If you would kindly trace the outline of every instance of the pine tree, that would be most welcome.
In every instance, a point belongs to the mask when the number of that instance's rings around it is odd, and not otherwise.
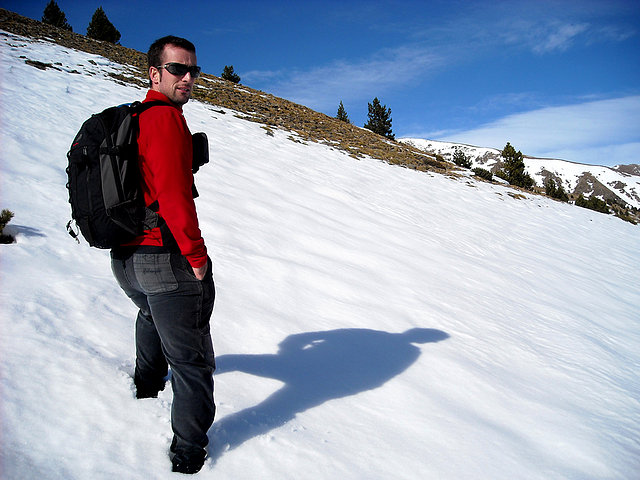
[[[373,103],[368,103],[368,122],[363,126],[366,128],[378,134],[394,140],[395,136],[392,132],[391,126],[392,122],[391,115],[391,109],[381,104],[377,96],[373,101]]]
[[[41,22],[69,31],[73,31],[72,27],[67,23],[66,15],[62,11],[54,0],[50,0],[44,10]]]
[[[472,167],[472,163],[470,159],[468,158],[467,157],[463,151],[457,148],[453,156],[453,160],[456,165],[465,168],[469,169]]]
[[[351,123],[345,109],[342,101],[341,100],[338,109],[336,118],[342,121],[347,123]]]
[[[610,213],[609,207],[605,201],[598,198],[592,194],[589,199],[585,199],[581,193],[580,196],[576,199],[575,204],[577,206],[608,214]]]
[[[518,186],[523,188],[530,189],[533,187],[534,183],[533,179],[525,172],[525,166],[522,153],[519,151],[516,152],[515,148],[508,142],[503,150],[501,154],[504,159],[504,163],[502,169],[498,172],[496,174],[507,181],[512,185]]]
[[[225,66],[223,72],[221,76],[222,79],[235,83],[239,83],[241,79],[240,76],[235,73],[233,65],[229,66]]]
[[[87,28],[87,37],[98,40],[107,41],[111,43],[118,44],[121,37],[120,33],[108,19],[106,14],[100,6],[94,13],[92,19]]]
[[[555,181],[550,177],[545,184],[545,192],[547,196],[566,202],[569,200],[568,196],[559,180],[557,187]]]

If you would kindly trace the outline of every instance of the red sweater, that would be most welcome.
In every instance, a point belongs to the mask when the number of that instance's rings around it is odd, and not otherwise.
[[[192,195],[193,176],[192,171],[192,138],[181,108],[173,105],[164,94],[149,89],[144,102],[155,100],[166,101],[171,107],[152,107],[141,114],[139,119],[140,131],[138,139],[139,149],[139,162],[142,178],[145,203],[149,205],[157,200],[159,205],[158,213],[166,222],[178,245],[181,252],[188,260],[191,266],[196,268],[204,266],[207,261],[207,250],[199,228],[195,205]],[[131,244],[163,246],[160,228],[155,228],[136,238]]]

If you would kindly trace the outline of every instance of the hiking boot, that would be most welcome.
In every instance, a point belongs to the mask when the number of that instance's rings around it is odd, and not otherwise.
[[[160,391],[163,391],[165,388],[165,378],[152,382],[143,381],[138,374],[136,370],[134,377],[134,384],[136,388],[136,399],[157,398]]]
[[[172,471],[185,474],[194,474],[200,471],[204,463],[206,456],[206,451],[202,449],[198,451],[194,450],[187,452],[180,452],[173,454],[172,461]]]
[[[159,392],[164,390],[164,385],[160,388],[152,388],[140,386],[136,386],[136,399],[157,398],[158,396]]]

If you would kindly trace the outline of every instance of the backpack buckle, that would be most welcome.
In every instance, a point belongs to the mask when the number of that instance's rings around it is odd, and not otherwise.
[[[75,239],[78,244],[80,244],[80,242],[78,238],[78,229],[74,219],[70,219],[66,226],[66,229],[70,236],[74,239]],[[72,226],[72,222],[76,225],[76,230],[74,231]]]

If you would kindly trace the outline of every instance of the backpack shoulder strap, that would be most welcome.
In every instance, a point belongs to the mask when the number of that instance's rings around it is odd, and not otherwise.
[[[169,231],[165,221],[158,213],[159,207],[158,201],[156,199],[152,204],[145,207],[144,231],[150,230],[160,226],[163,238],[163,243],[168,243],[173,238]],[[135,128],[139,130],[139,116],[151,107],[160,106],[172,107],[172,105],[166,102],[159,100],[155,100],[147,102],[142,102],[138,101],[134,102],[130,105],[131,116],[134,121]]]
[[[148,109],[155,106],[163,106],[172,107],[172,105],[166,102],[159,100],[154,100],[147,102],[141,102],[139,101],[133,102],[130,106],[133,115],[138,115],[142,113]]]

